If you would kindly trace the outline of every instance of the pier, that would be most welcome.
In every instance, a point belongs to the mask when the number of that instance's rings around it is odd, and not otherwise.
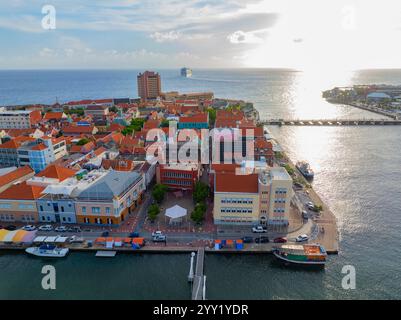
[[[196,260],[196,265],[195,274],[193,279],[192,296],[192,300],[205,300],[205,290],[206,288],[204,272],[204,262],[205,252],[204,248],[200,248],[197,253]]]
[[[323,119],[301,120],[296,120],[274,119],[264,120],[259,122],[260,125],[296,126],[376,126],[397,125],[401,125],[401,120],[385,119]]]

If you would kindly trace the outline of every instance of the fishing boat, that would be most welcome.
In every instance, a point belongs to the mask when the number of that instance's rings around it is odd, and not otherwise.
[[[297,168],[305,178],[309,179],[313,179],[314,177],[314,172],[311,168],[309,164],[310,163],[308,163],[304,161],[300,161],[296,163],[296,166]]]
[[[186,77],[188,78],[192,76],[192,70],[189,68],[188,68],[185,67],[181,69],[181,76]]]
[[[27,253],[36,256],[40,257],[59,258],[65,257],[68,254],[69,250],[68,248],[59,248],[53,245],[42,245],[39,247],[30,247],[25,250]]]
[[[306,265],[317,265],[324,266],[326,262],[327,257],[327,253],[324,247],[318,244],[293,245],[289,244],[290,245],[283,245],[279,247],[273,247],[273,253],[275,257],[284,262],[293,264]]]

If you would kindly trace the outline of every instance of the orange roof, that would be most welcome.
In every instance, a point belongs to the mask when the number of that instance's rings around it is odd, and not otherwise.
[[[208,114],[204,113],[200,113],[198,114],[186,117],[181,117],[179,118],[179,122],[184,123],[198,123],[202,122],[203,123],[208,122]]]
[[[216,176],[215,191],[218,192],[225,192],[248,193],[258,193],[258,174],[241,175],[237,175],[234,173],[228,173],[216,172]]]
[[[44,115],[43,120],[61,120],[63,118],[63,114],[65,113],[62,112],[48,112]]]
[[[118,123],[113,123],[109,126],[108,130],[111,132],[116,131],[120,131],[125,128],[122,125]]]
[[[225,119],[242,120],[244,117],[244,113],[243,111],[233,110],[232,111],[226,110],[218,110],[216,114],[216,119]]]
[[[7,135],[11,137],[16,137],[22,135],[28,135],[32,134],[37,130],[33,128],[29,128],[31,129],[11,129],[7,130]]]
[[[3,149],[16,149],[20,147],[20,144],[15,141],[15,139],[11,139],[13,140],[10,140],[2,144],[0,144],[0,148]]]
[[[71,126],[66,126],[62,129],[64,133],[92,133],[94,129],[94,126],[75,126],[69,125]]]
[[[161,122],[159,121],[161,120],[149,120],[145,122],[143,126],[143,129],[151,129],[158,128]]]
[[[33,200],[37,199],[41,197],[41,192],[45,189],[44,187],[29,185],[25,182],[20,183],[12,185],[12,186],[1,193],[0,194],[0,199],[25,200]]]
[[[8,173],[2,176],[0,176],[0,186],[3,186],[7,184],[17,180],[21,178],[34,172],[31,167],[27,166],[23,166],[25,167],[20,167],[15,170]]]
[[[241,166],[238,164],[212,164],[211,167],[211,169],[217,172],[235,172],[236,168],[238,168]]]
[[[63,167],[55,165],[50,165],[36,175],[38,177],[55,178],[59,180],[60,181],[62,181],[68,178],[75,176],[76,172],[75,170],[70,169]]]
[[[34,150],[38,151],[47,149],[47,147],[42,143],[40,143],[32,147],[32,150]]]
[[[107,149],[103,147],[101,147],[97,148],[95,151],[94,149],[94,153],[97,157],[98,156],[107,151]]]

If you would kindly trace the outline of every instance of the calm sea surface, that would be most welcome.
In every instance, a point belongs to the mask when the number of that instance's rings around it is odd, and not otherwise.
[[[329,263],[324,271],[311,271],[283,268],[269,256],[241,256],[211,255],[206,256],[207,299],[393,299],[401,297],[401,127],[379,127],[271,127],[271,131],[293,160],[304,159],[311,163],[316,173],[314,187],[338,218],[340,231],[340,255],[329,257]],[[73,253],[66,260],[51,261],[57,268],[57,290],[51,292],[40,289],[41,268],[50,261],[31,258],[23,254],[11,254],[0,252],[0,299],[36,298],[97,299],[190,299],[190,288],[186,281],[189,264],[189,255],[121,255],[113,259],[100,260],[91,254]],[[196,91],[213,91],[217,97],[246,99],[254,103],[263,118],[382,118],[377,115],[342,105],[331,105],[322,100],[320,91],[339,85],[378,83],[401,84],[401,70],[382,70],[329,74],[323,72],[306,73],[283,70],[195,70],[193,79],[180,78],[178,70],[161,70],[163,90]],[[87,98],[136,97],[136,70],[120,71],[0,71],[0,105],[31,103],[50,103]],[[341,288],[342,270],[343,265],[353,265],[356,269],[356,290],[346,291]]]

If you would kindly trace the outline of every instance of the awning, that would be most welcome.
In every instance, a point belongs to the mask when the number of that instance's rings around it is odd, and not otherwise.
[[[35,238],[34,237],[33,242],[39,242],[37,243],[44,242],[44,240],[48,237],[44,236],[39,236]]]
[[[59,237],[57,236],[48,236],[50,237],[45,237],[47,238],[43,241],[46,243],[55,243],[57,238]]]
[[[25,243],[31,243],[34,238],[36,234],[36,231],[30,231],[20,230],[10,231],[3,229],[1,230],[0,231],[0,242],[4,242]]]
[[[63,243],[67,242],[68,238],[69,237],[61,237],[59,236],[55,241],[55,243]]]

